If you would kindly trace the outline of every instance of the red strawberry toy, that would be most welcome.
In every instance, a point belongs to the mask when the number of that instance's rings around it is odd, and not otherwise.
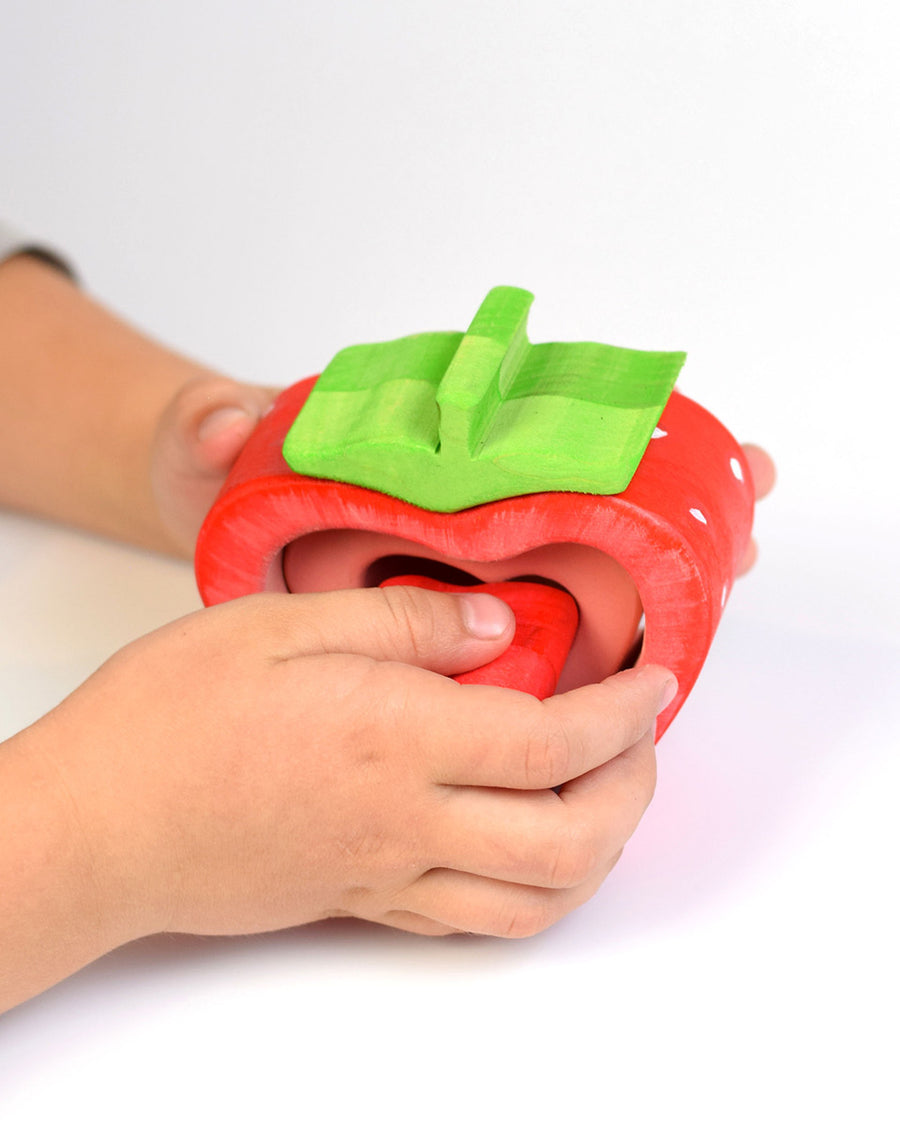
[[[512,604],[520,626],[508,656],[464,677],[546,695],[561,690],[604,678],[631,661],[665,664],[679,677],[679,694],[658,720],[658,737],[675,717],[702,667],[750,536],[754,498],[749,468],[739,444],[711,414],[673,389],[684,354],[641,352],[590,343],[530,345],[524,332],[531,295],[519,289],[492,289],[467,332],[432,333],[342,350],[323,373],[286,389],[249,440],[199,534],[195,563],[200,594],[207,605],[261,590],[313,591],[404,582],[454,588],[486,581]]]

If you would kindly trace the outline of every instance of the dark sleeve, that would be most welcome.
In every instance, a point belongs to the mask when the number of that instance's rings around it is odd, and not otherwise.
[[[13,226],[0,217],[0,263],[17,254],[26,253],[38,258],[60,270],[74,281],[78,280],[75,270],[63,254],[47,243],[30,235],[28,232]]]

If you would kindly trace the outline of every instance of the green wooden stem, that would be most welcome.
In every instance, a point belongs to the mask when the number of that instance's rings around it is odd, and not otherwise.
[[[624,491],[637,467],[684,361],[684,353],[644,352],[593,343],[530,344],[525,330],[533,295],[521,289],[501,287],[490,291],[465,334],[450,332],[421,334],[390,342],[351,347],[339,352],[326,368],[286,438],[283,456],[298,473],[359,484],[434,511],[451,511],[510,496],[543,491],[573,491],[606,494]]]

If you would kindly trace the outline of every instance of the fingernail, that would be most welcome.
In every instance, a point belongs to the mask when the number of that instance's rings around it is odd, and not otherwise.
[[[463,620],[466,628],[471,635],[481,640],[497,640],[508,630],[513,621],[512,611],[504,601],[488,594],[472,593],[456,594],[460,601]]]
[[[659,714],[669,706],[675,698],[678,692],[678,681],[673,675],[666,683],[657,714]]]
[[[199,425],[197,434],[200,441],[205,441],[223,432],[239,421],[247,420],[256,421],[256,416],[249,411],[240,407],[228,406],[215,410],[205,417]]]

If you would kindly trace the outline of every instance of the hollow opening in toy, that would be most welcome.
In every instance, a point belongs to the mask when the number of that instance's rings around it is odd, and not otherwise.
[[[398,554],[381,557],[375,561],[366,569],[363,585],[367,587],[379,586],[387,580],[402,575],[413,574],[458,586],[474,586],[483,584],[484,580],[465,570],[436,559]],[[508,577],[507,581],[544,585],[572,594],[560,581],[537,574],[523,574]]]
[[[408,538],[358,529],[342,528],[311,532],[286,545],[281,562],[285,589],[295,593],[377,586],[388,579],[404,575],[417,575],[464,587],[499,581],[537,582],[564,590],[574,598],[579,610],[579,628],[557,688],[561,692],[602,679],[634,664],[641,652],[643,607],[635,584],[626,569],[609,555],[585,544],[568,542],[548,543],[500,558],[495,544],[488,543],[487,557],[458,557],[448,542],[426,546]]]
[[[467,571],[436,559],[397,554],[378,558],[366,569],[362,584],[367,587],[378,587],[385,581],[402,575],[413,574],[458,586],[473,586],[481,584],[482,580]]]

